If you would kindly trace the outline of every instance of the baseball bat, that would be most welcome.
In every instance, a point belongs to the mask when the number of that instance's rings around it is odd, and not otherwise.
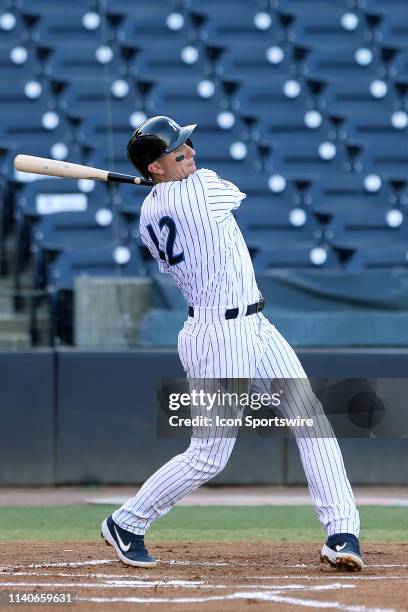
[[[65,161],[61,161],[28,155],[18,154],[14,160],[14,169],[24,172],[67,178],[99,180],[110,182],[118,182],[153,186],[152,182],[142,178],[110,171],[77,164]]]

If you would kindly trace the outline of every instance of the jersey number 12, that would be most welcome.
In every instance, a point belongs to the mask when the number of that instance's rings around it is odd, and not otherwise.
[[[175,265],[184,260],[184,252],[175,255],[173,251],[177,232],[174,220],[171,217],[165,216],[160,219],[159,224],[160,230],[163,230],[166,226],[168,229],[168,234],[165,246],[165,252],[159,248],[159,241],[151,224],[146,227],[148,233],[159,253],[160,259],[167,262],[170,266]]]

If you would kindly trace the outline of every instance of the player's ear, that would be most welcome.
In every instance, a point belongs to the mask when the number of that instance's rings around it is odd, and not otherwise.
[[[163,173],[164,172],[159,163],[155,162],[153,162],[149,164],[147,168],[150,174],[157,174],[162,175]]]

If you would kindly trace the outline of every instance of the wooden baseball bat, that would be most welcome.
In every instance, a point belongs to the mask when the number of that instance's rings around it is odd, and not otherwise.
[[[99,180],[110,182],[118,182],[135,184],[153,186],[152,182],[143,178],[109,171],[105,170],[77,164],[65,161],[61,161],[28,155],[18,154],[14,160],[14,169],[24,172],[67,178]]]

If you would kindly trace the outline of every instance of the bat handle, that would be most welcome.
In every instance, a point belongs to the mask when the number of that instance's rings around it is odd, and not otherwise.
[[[149,186],[153,186],[153,182],[142,178],[124,174],[112,172],[108,172],[107,177],[107,182],[118,182],[143,185]]]

